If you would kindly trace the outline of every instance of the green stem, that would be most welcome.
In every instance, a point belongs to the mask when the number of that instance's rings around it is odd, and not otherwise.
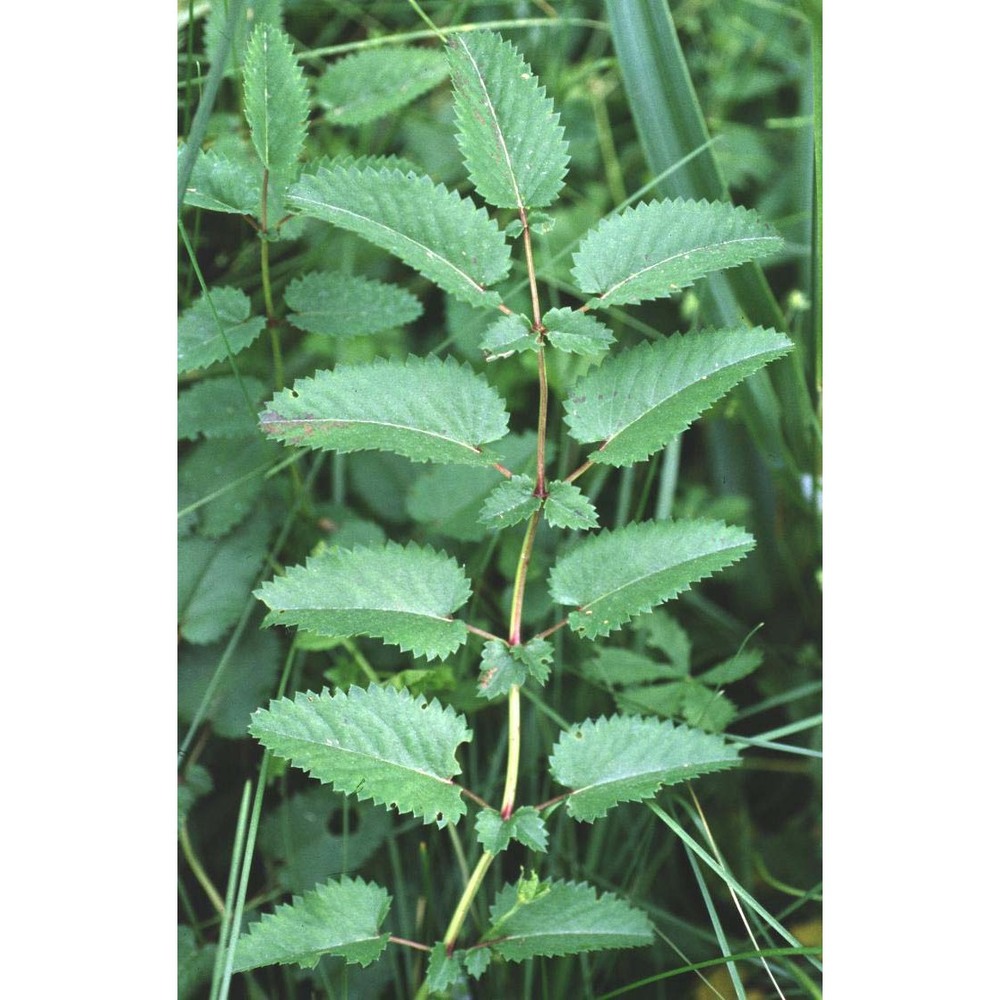
[[[452,954],[462,926],[477,892],[494,857],[492,853],[486,850],[481,857],[468,882],[443,939],[448,954]]]
[[[262,289],[272,349],[275,389],[280,391],[284,385],[283,361],[274,308],[270,276],[267,206],[267,195],[269,180],[269,171],[265,167],[263,175],[260,222],[261,269]]]
[[[179,839],[184,856],[192,872],[210,900],[214,908],[221,916],[225,911],[225,905],[201,864],[191,845],[186,820],[180,826]]]
[[[521,628],[524,594],[526,583],[527,572],[537,528],[541,515],[540,508],[532,514],[527,528],[519,557],[515,576],[508,643],[512,645],[521,645]]]
[[[509,719],[508,726],[508,754],[506,778],[500,814],[503,820],[508,819],[514,810],[519,764],[520,736],[521,732],[520,697],[520,687],[516,685],[511,685],[508,694]]]
[[[523,234],[525,253],[525,263],[529,282],[533,316],[533,327],[536,332],[542,332],[541,315],[537,284],[528,218],[526,209],[522,206],[519,210],[520,219],[523,227]]]
[[[539,409],[536,460],[536,495],[543,497],[547,495],[545,479],[545,458],[547,423],[548,395],[547,376],[545,358],[545,349],[543,345],[538,351],[539,395]]]

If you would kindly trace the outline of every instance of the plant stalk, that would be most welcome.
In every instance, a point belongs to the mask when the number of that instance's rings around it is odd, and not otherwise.
[[[520,685],[512,685],[509,690],[508,697],[509,718],[508,723],[508,754],[506,778],[500,814],[503,820],[508,819],[514,810],[519,764],[520,738],[521,728],[520,697]]]
[[[485,851],[480,859],[467,884],[443,939],[448,956],[453,952],[462,926],[477,892],[494,857],[489,851]]]
[[[527,571],[541,513],[540,508],[532,514],[527,528],[519,557],[515,575],[508,642],[512,646],[521,644],[521,627]]]

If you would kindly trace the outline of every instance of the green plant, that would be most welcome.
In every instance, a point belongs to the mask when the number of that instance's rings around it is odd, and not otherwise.
[[[622,803],[652,801],[660,789],[738,765],[738,745],[721,735],[738,710],[718,692],[760,667],[760,653],[733,645],[718,664],[692,677],[688,632],[658,607],[744,558],[755,546],[750,532],[712,516],[637,518],[620,508],[608,528],[596,502],[607,476],[656,457],[734,387],[792,350],[793,340],[772,328],[739,324],[621,344],[603,316],[681,294],[709,275],[779,253],[784,241],[755,212],[720,201],[664,199],[629,205],[556,245],[558,207],[571,157],[559,114],[516,48],[495,32],[453,33],[439,49],[408,48],[347,56],[316,81],[316,103],[339,122],[365,126],[451,78],[459,150],[475,197],[436,181],[398,154],[301,156],[309,141],[310,90],[277,13],[263,10],[237,57],[252,151],[235,139],[179,156],[186,205],[250,219],[258,237],[260,316],[243,288],[212,286],[195,266],[200,291],[181,315],[179,365],[182,375],[227,363],[232,375],[197,380],[180,397],[182,436],[199,441],[182,463],[181,636],[204,649],[230,636],[227,646],[189,670],[187,752],[198,724],[212,710],[216,728],[245,726],[266,752],[237,887],[237,850],[213,974],[213,995],[225,995],[231,973],[279,964],[313,968],[328,955],[365,969],[395,948],[427,958],[409,970],[425,996],[504,972],[505,963],[649,945],[655,940],[650,915],[621,895],[577,878],[542,878],[536,871],[567,818],[587,829]],[[444,930],[415,937],[389,919],[390,892],[358,871],[317,881],[237,936],[267,776],[287,779],[286,762],[344,797],[341,850],[351,852],[350,816],[369,822],[379,806],[450,836],[461,881],[426,872]],[[351,272],[368,243],[404,263],[448,298],[449,335],[415,353],[376,338],[423,315],[421,299],[371,266],[365,277]],[[378,483],[411,479],[403,516],[390,506],[378,511],[389,530],[410,518],[458,543],[481,543],[459,558],[426,538],[396,537],[346,504],[345,478],[360,471],[357,490],[375,510],[387,500]],[[609,693],[619,711],[569,719],[546,701],[571,683],[571,664],[581,680]],[[276,698],[257,708],[275,685],[274,656],[256,649],[274,633],[244,639],[244,626],[257,613],[248,590],[268,609],[261,625],[294,628]],[[369,342],[286,385],[285,370],[306,368],[320,338],[362,337]],[[271,250],[295,239],[313,247],[284,277],[283,309],[275,293]],[[236,363],[268,329],[273,392]],[[243,700],[227,713],[209,707],[225,671],[243,670]],[[482,900],[486,875],[516,851],[535,859]],[[544,797],[526,801],[521,782],[526,754],[547,762]],[[300,683],[305,655],[334,655],[321,687]],[[458,836],[474,809],[476,856],[469,872]],[[206,774],[189,768],[181,825],[194,797],[207,791]],[[458,758],[467,743],[491,766],[467,778]],[[300,511],[335,528],[326,540],[305,535]],[[305,818],[289,809],[280,821],[285,845]],[[288,496],[284,524],[276,524],[267,492]],[[311,485],[327,475],[333,503],[318,506]],[[304,334],[291,360],[281,335],[294,329]],[[541,281],[535,246],[544,239],[549,278]],[[513,247],[523,256],[523,280],[512,284]],[[555,383],[562,397],[563,426],[554,434]],[[451,342],[465,345],[465,360],[437,354]],[[632,630],[633,648],[600,643]],[[501,726],[485,707],[506,702]],[[310,877],[285,875],[285,888],[300,887]],[[355,452],[377,462],[346,467]],[[526,726],[523,699],[538,709]]]

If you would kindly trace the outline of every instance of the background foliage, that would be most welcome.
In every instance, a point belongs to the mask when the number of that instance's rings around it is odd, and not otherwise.
[[[641,988],[650,996],[773,995],[760,960],[738,966],[744,985],[689,967],[754,949],[723,880],[667,820],[704,847],[706,821],[727,871],[802,944],[819,943],[820,454],[817,440],[821,388],[810,22],[798,6],[781,2],[681,2],[670,5],[684,62],[670,58],[662,4],[424,2],[437,26],[500,21],[558,110],[570,158],[564,188],[536,242],[537,264],[552,308],[576,303],[566,296],[573,256],[559,251],[651,182],[647,197],[723,197],[757,210],[787,241],[764,280],[743,268],[738,279],[699,281],[681,296],[608,311],[617,343],[655,345],[665,332],[698,330],[735,311],[791,335],[797,349],[723,400],[664,452],[624,469],[600,465],[585,486],[604,526],[623,527],[635,518],[713,517],[747,529],[758,545],[744,561],[595,646],[564,629],[553,637],[556,668],[542,696],[525,705],[521,798],[544,802],[563,790],[550,783],[546,757],[560,732],[558,721],[596,718],[623,709],[691,724],[744,741],[743,767],[704,778],[696,788],[704,819],[683,785],[671,786],[655,799],[661,816],[637,802],[587,826],[559,814],[545,856],[514,847],[490,877],[490,900],[524,863],[543,876],[615,891],[646,912],[659,932],[655,946],[491,967],[493,995],[596,996],[681,968],[684,972]],[[222,190],[192,184],[179,257],[180,996],[207,996],[246,783],[256,780],[260,746],[246,732],[253,711],[273,697],[283,666],[290,669],[289,692],[367,684],[377,678],[465,713],[478,733],[461,758],[468,785],[497,795],[503,780],[504,716],[475,696],[479,643],[465,643],[450,656],[447,636],[428,647],[445,659],[423,659],[373,639],[260,631],[268,608],[251,594],[280,567],[323,558],[325,549],[409,541],[453,554],[473,579],[470,608],[502,622],[520,541],[517,532],[500,533],[475,517],[495,481],[479,467],[415,465],[391,452],[311,453],[290,463],[291,450],[265,439],[248,416],[277,388],[345,362],[402,364],[410,353],[484,368],[479,343],[492,320],[355,235],[311,219],[293,219],[268,244],[275,323],[267,327],[258,238],[243,215],[259,213],[248,174],[237,169]],[[336,173],[336,157],[389,156],[404,171],[412,163],[436,182],[469,194],[447,81],[448,61],[408,3],[299,0],[253,4],[229,29],[227,6],[203,2],[178,8],[179,133],[189,147],[250,164],[253,149],[272,164],[276,192],[299,151],[299,136],[281,132],[264,138],[244,119],[240,63],[255,22],[281,24],[303,69],[309,123],[304,159],[324,158],[333,170],[300,183],[318,187]],[[278,767],[268,786],[256,855],[250,870],[245,915],[307,893],[328,876],[363,873],[389,889],[394,933],[419,941],[439,940],[464,882],[455,849],[468,854],[477,837],[470,823],[436,837],[410,817],[354,801]],[[409,996],[426,970],[403,948],[362,970],[323,958],[315,969],[258,969],[235,978],[232,996]],[[536,378],[530,352],[488,369],[516,432],[502,460],[515,473],[529,471]],[[558,532],[542,523],[525,604],[525,624],[541,629],[552,622],[546,589]],[[786,997],[817,994],[818,971],[804,959],[770,959]],[[549,369],[551,391],[563,399],[589,363],[583,355],[559,353]],[[335,76],[341,60],[372,60],[371,88],[346,100]],[[405,43],[421,50],[397,81],[378,56]],[[557,430],[559,475],[586,457],[562,427]],[[350,302],[336,301],[319,275],[339,271],[358,284]],[[203,285],[227,289],[216,305],[227,337],[222,338],[203,298]],[[761,947],[788,943],[748,907]],[[711,144],[705,149],[689,109],[700,106]],[[351,198],[364,197],[364,174],[346,178]],[[406,289],[410,298],[379,292],[378,279]],[[224,60],[212,59],[231,29],[234,43]],[[484,928],[493,919],[485,904],[472,915]],[[247,95],[248,118],[267,116]]]

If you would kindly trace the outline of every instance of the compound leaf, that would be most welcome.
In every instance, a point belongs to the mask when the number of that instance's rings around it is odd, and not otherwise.
[[[344,452],[367,450],[390,451],[416,461],[488,466],[497,460],[480,446],[506,435],[508,416],[500,395],[485,379],[452,359],[410,357],[405,361],[377,359],[369,365],[344,365],[295,382],[294,386],[279,393],[260,417],[261,428],[270,436],[291,445]]]
[[[489,699],[506,693],[512,685],[523,685],[529,676],[543,684],[547,681],[553,656],[553,646],[546,640],[536,637],[527,643],[512,646],[498,639],[488,640],[484,646],[477,695]]]
[[[732,701],[719,692],[713,691],[691,677],[681,681],[629,687],[615,694],[616,703],[621,711],[646,715],[660,715],[679,719],[689,726],[712,733],[722,732],[738,712]]]
[[[356,276],[332,272],[314,272],[292,280],[285,291],[285,301],[291,311],[287,319],[300,330],[324,335],[348,337],[375,333],[411,322],[422,314],[423,309],[418,299],[406,290],[398,286]]]
[[[340,59],[327,69],[316,82],[316,97],[319,104],[327,108],[327,120],[335,124],[356,126],[365,124],[398,110],[431,89],[448,75],[448,65],[443,55],[437,50],[407,47],[357,52]]]
[[[475,306],[492,307],[502,303],[499,294],[487,288],[507,275],[511,264],[509,247],[498,226],[470,200],[433,183],[432,179],[394,170],[334,166],[303,177],[288,190],[287,203],[305,214],[354,232],[403,260],[444,290]]]
[[[605,816],[610,808],[624,801],[640,801],[653,796],[661,786],[674,784],[707,773],[736,766],[739,762],[737,750],[726,744],[722,737],[673,724],[669,721],[631,716],[614,716],[608,719],[589,720],[562,733],[550,759],[550,772],[559,783],[573,790],[567,801],[567,812],[571,816],[586,823]]]
[[[510,314],[502,317],[490,325],[484,332],[480,341],[480,348],[484,352],[487,362],[507,357],[517,351],[538,350],[540,345],[537,337],[531,330],[530,321],[522,315]]]
[[[546,328],[546,338],[552,346],[560,350],[590,357],[600,356],[606,352],[614,341],[611,331],[594,316],[567,307],[550,310],[543,315],[542,323]]]
[[[595,658],[585,663],[582,670],[583,676],[597,684],[608,689],[677,677],[677,673],[671,665],[656,661],[627,649],[615,648],[602,648],[597,650]]]
[[[178,372],[183,373],[205,367],[227,357],[227,346],[234,356],[252,343],[265,327],[265,319],[260,316],[250,317],[251,303],[249,297],[239,289],[223,287],[209,290],[210,298],[203,294],[180,316],[178,323]]]
[[[599,898],[592,886],[582,883],[544,881],[527,888],[523,879],[520,884],[504,886],[490,910],[491,924],[483,936],[492,950],[507,960],[518,962],[534,956],[560,956],[604,949],[636,947],[651,944],[653,940],[652,926],[643,912],[634,909],[623,900],[609,893]]]
[[[674,294],[709,273],[772,254],[782,247],[783,241],[754,211],[720,202],[677,200],[644,203],[627,209],[619,215],[606,218],[586,236],[574,258],[573,276],[582,292],[597,293],[596,305],[631,304]]]
[[[475,948],[467,950],[463,954],[463,961],[467,972],[478,980],[486,970],[490,963],[491,959],[491,954],[488,948]]]
[[[515,48],[495,33],[484,31],[453,36],[447,53],[454,86],[456,119],[459,129],[458,140],[474,187],[487,202],[498,207],[526,210],[529,206],[542,207],[550,204],[561,190],[568,163],[568,143],[564,141],[558,115],[553,112],[553,105]]]
[[[691,520],[674,522],[648,522],[634,523],[584,540],[568,554],[557,561],[550,574],[550,593],[555,603],[576,607],[568,619],[571,628],[588,638],[607,635],[636,616],[690,588],[693,583],[737,561],[753,548],[754,540],[747,532],[719,521]]]
[[[447,953],[446,944],[442,941],[437,943],[431,951],[429,956],[426,975],[426,984],[428,989],[432,991],[434,996],[448,995],[449,988],[460,982],[464,976],[462,969],[462,952]]]
[[[518,808],[507,820],[502,819],[499,813],[492,810],[482,810],[476,818],[477,838],[485,850],[495,855],[506,849],[511,839],[516,840],[533,850],[543,852],[547,851],[547,830],[538,810],[529,806]]]
[[[699,675],[698,679],[701,683],[710,685],[732,683],[747,676],[760,667],[763,662],[763,653],[758,649],[742,649],[732,656]]]
[[[278,907],[273,914],[266,914],[237,940],[233,970],[239,972],[274,964],[296,964],[305,969],[313,968],[322,956],[329,954],[340,956],[348,963],[366,966],[379,957],[389,941],[389,933],[379,934],[378,929],[390,908],[390,897],[383,887],[346,877],[338,881],[331,880],[287,904]]]
[[[291,568],[283,575],[263,584],[254,594],[271,609],[263,624],[295,625],[322,636],[370,635],[429,659],[442,658],[460,648],[468,634],[464,624],[450,617],[471,595],[469,582],[456,561],[448,555],[410,543],[405,547],[391,542],[380,548],[331,549],[307,559],[305,565]]]
[[[740,381],[792,349],[793,343],[775,330],[760,328],[710,331],[671,336],[655,343],[644,343],[616,355],[578,381],[566,401],[567,423],[571,437],[582,443],[600,441],[604,443],[588,457],[598,463],[622,466],[646,459],[687,427],[706,409]]]
[[[527,475],[516,475],[500,484],[487,496],[478,518],[481,523],[493,529],[499,529],[508,527],[528,519],[542,504],[542,498],[534,494],[535,480]]]
[[[548,492],[543,511],[546,520],[554,527],[586,530],[598,526],[597,512],[587,497],[573,484],[560,481],[549,483]]]
[[[251,37],[244,62],[244,94],[245,112],[253,144],[264,166],[272,173],[286,170],[294,164],[305,142],[308,111],[308,94],[305,81],[288,36],[274,24],[259,23]]]
[[[294,701],[284,698],[253,714],[248,732],[268,750],[336,790],[395,809],[401,814],[414,814],[441,827],[458,820],[467,810],[459,788],[450,779],[461,771],[455,757],[458,746],[473,737],[463,718],[451,708],[399,689],[374,685],[366,689],[353,686],[347,691],[297,692]]]

